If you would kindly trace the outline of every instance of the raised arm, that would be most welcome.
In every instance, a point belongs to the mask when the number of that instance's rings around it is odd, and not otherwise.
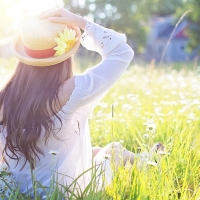
[[[49,12],[42,15],[42,17],[50,17],[49,19],[54,22],[65,23],[71,26],[78,26],[85,31],[81,38],[81,43],[85,48],[89,50],[98,52],[102,56],[102,60],[99,64],[88,70],[83,74],[74,77],[74,81],[75,87],[70,99],[67,103],[67,110],[73,111],[78,107],[89,103],[92,109],[96,104],[105,94],[113,85],[116,82],[126,69],[131,61],[133,56],[133,51],[126,42],[126,35],[118,33],[113,30],[105,28],[95,23],[89,22],[82,17],[74,14],[68,11],[63,9],[59,10]]]
[[[110,29],[105,28],[95,23],[88,22],[85,27],[85,31],[83,35],[82,34],[82,39],[81,43],[85,48],[89,50],[98,52],[102,57],[102,61],[95,66],[87,70],[84,74],[80,75],[76,78],[75,82],[79,83],[83,83],[76,88],[80,88],[79,92],[81,96],[82,103],[90,103],[90,105],[94,104],[102,98],[105,94],[113,85],[120,77],[126,69],[131,61],[133,56],[133,51],[130,47],[126,42],[126,35],[118,33]]]

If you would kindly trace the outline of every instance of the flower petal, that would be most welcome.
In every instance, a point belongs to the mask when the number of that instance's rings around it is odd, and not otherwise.
[[[57,46],[53,49],[57,51],[54,56],[62,55],[63,54],[71,50],[75,44],[75,42],[79,39],[75,37],[76,35],[76,31],[71,29],[67,29],[69,28],[65,29],[63,33],[61,32],[59,32],[59,37],[55,38],[54,39],[57,44]]]

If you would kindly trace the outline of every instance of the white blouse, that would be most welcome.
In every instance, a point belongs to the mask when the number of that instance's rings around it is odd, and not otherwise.
[[[88,120],[89,115],[95,106],[125,71],[133,57],[133,51],[127,44],[125,35],[103,27],[94,23],[88,22],[85,27],[84,33],[81,38],[81,43],[86,49],[98,52],[102,57],[102,61],[94,67],[89,69],[83,74],[74,76],[75,87],[69,99],[58,114],[62,120],[62,128],[59,120],[55,117],[51,117],[55,122],[55,127],[53,131],[57,138],[52,135],[49,138],[47,145],[45,145],[42,136],[40,139],[37,146],[42,149],[45,156],[40,155],[40,160],[36,159],[36,167],[34,172],[36,180],[44,186],[48,187],[53,179],[62,184],[69,185],[81,174],[93,166],[92,157],[92,150]],[[31,172],[29,163],[28,162],[20,172],[20,170],[24,163],[24,158],[21,157],[17,166],[16,165],[16,161],[5,156],[10,165],[10,169],[20,186],[20,191],[23,193],[29,193],[33,195]],[[91,180],[91,169],[90,171],[80,177],[77,181],[76,187],[83,190]],[[4,148],[5,140],[1,133],[0,135],[0,140],[3,148]],[[104,165],[107,171],[106,176],[109,176],[109,165]],[[50,150],[54,150],[58,152],[56,155],[49,154]],[[38,189],[38,191],[45,199],[45,194],[42,190]],[[6,127],[3,131],[3,135],[6,135]],[[55,175],[54,171],[59,172]]]

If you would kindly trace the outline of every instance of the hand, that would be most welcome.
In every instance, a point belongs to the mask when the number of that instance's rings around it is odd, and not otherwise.
[[[59,23],[63,23],[70,26],[77,26],[84,30],[84,28],[87,22],[87,20],[82,17],[71,12],[65,9],[55,9],[57,10],[52,10],[44,12],[38,17],[43,18],[50,18],[48,19],[52,22]]]

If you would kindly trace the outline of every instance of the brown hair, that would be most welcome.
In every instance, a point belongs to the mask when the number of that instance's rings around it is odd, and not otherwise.
[[[3,119],[1,123],[6,129],[7,134],[5,147],[3,151],[9,158],[17,160],[17,165],[21,156],[25,157],[25,162],[22,168],[24,167],[27,162],[33,163],[35,155],[39,159],[39,154],[44,155],[41,149],[37,145],[39,137],[40,139],[42,127],[45,129],[44,139],[46,144],[54,126],[54,121],[50,118],[53,115],[58,118],[62,127],[62,122],[55,110],[62,109],[58,97],[59,86],[67,79],[71,76],[72,61],[72,57],[69,58],[61,63],[46,67],[38,67],[32,66],[19,62],[15,72],[13,76],[4,88],[0,93],[0,108],[3,108]]]

